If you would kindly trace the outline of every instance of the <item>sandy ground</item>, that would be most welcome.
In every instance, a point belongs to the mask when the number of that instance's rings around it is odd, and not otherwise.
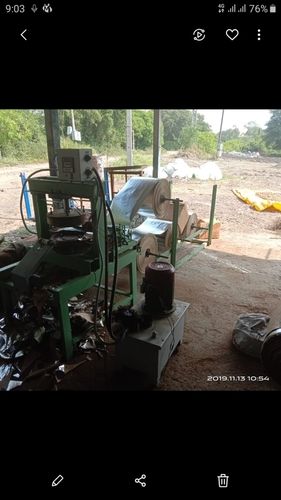
[[[265,312],[272,316],[276,315],[280,302],[281,282],[280,262],[281,256],[281,212],[257,212],[239,200],[232,192],[232,188],[249,188],[263,193],[267,192],[281,200],[281,159],[248,160],[242,159],[223,159],[218,161],[224,177],[218,184],[216,216],[221,222],[220,240],[213,240],[211,247],[207,248],[177,271],[175,297],[191,303],[185,328],[184,341],[177,353],[170,360],[162,377],[159,390],[280,390],[280,386],[272,380],[259,382],[254,378],[265,374],[260,362],[238,352],[231,344],[232,331],[239,314],[250,312]],[[18,206],[21,186],[19,174],[23,170],[29,173],[37,168],[44,168],[44,164],[0,168],[0,207],[1,233],[7,233],[21,226]],[[191,209],[196,211],[199,217],[203,218],[209,215],[213,181],[199,181],[193,180],[176,180],[173,184],[173,196],[178,196],[188,202]],[[209,379],[218,376],[227,376],[228,380],[223,382]],[[228,377],[245,376],[245,381],[235,382]],[[204,162],[186,159],[191,166],[199,165]]]
[[[185,390],[280,390],[280,386],[273,381],[256,382],[255,377],[265,374],[260,362],[238,352],[232,345],[232,331],[239,315],[254,312],[265,312],[273,318],[279,317],[281,282],[280,264],[281,254],[281,213],[275,212],[257,212],[241,201],[231,192],[232,188],[249,188],[256,191],[273,193],[276,199],[281,199],[281,164],[276,161],[262,161],[229,159],[219,161],[224,177],[218,184],[216,216],[221,222],[220,240],[213,240],[213,244],[177,271],[176,290],[176,297],[191,303],[189,314],[185,329],[184,341],[179,353],[172,357],[162,378],[160,388],[168,390],[174,389]],[[190,207],[201,217],[208,217],[213,182],[186,181],[184,190],[182,180],[174,184],[173,192],[189,202]],[[212,380],[212,376],[227,376],[227,382]],[[231,379],[245,376],[245,381],[235,382]]]

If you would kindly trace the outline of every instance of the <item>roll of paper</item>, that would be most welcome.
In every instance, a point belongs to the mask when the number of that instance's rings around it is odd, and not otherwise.
[[[165,235],[165,243],[164,241],[165,247],[166,249],[170,249],[172,245],[172,222],[170,222],[170,226],[167,229],[167,231]],[[177,238],[179,238],[179,228],[177,228]]]
[[[170,198],[170,185],[166,179],[145,178],[139,177],[131,177],[125,185],[113,199],[111,206],[112,213],[116,224],[120,224],[129,225],[135,215],[141,210],[151,215],[151,211],[156,217],[163,217],[166,211],[167,203],[166,198]]]
[[[156,236],[155,236],[151,234],[147,234],[147,235],[142,236],[139,242],[140,249],[140,253],[137,254],[137,269],[142,273],[144,273],[147,265],[156,260],[156,257],[151,255],[147,256],[146,255],[147,250],[155,254],[158,254],[158,244]]]
[[[187,224],[185,229],[184,230],[184,236],[188,238],[192,236],[197,230],[198,229],[191,227],[194,226],[192,225],[197,226],[197,219],[198,221],[197,214],[194,212],[189,212],[189,216]]]

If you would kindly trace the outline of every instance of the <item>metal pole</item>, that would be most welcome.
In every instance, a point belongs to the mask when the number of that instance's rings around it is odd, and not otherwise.
[[[171,255],[170,262],[175,268],[176,264],[176,253],[177,249],[178,231],[178,225],[179,209],[179,205],[181,200],[177,197],[173,202],[173,215],[172,234],[172,238]]]
[[[23,186],[25,185],[23,193],[24,197],[25,204],[26,210],[27,219],[32,219],[32,215],[31,210],[29,198],[29,193],[26,182],[26,174],[23,172],[20,173],[20,174],[22,185]]]
[[[71,115],[72,127],[72,135],[74,135],[75,129],[76,131],[75,126],[74,113],[72,109],[71,111]]]
[[[126,110],[126,132],[127,142],[126,140],[127,148],[127,165],[132,167],[133,163],[132,142],[132,110]]]
[[[153,136],[153,177],[156,178],[158,177],[158,172],[160,164],[160,150],[161,146],[160,141],[160,132],[161,114],[161,110],[154,110],[154,115]]]
[[[224,110],[225,112],[224,108],[222,111],[220,127],[219,135],[218,139],[217,148],[217,159],[219,156],[219,154],[221,146],[221,140],[222,130],[224,115]]]
[[[53,177],[57,175],[57,170],[55,162],[56,152],[60,147],[60,136],[59,123],[58,110],[52,110],[48,109],[44,110],[46,135],[47,141],[48,159],[50,167],[50,173]]]
[[[208,246],[211,244],[212,240],[212,236],[213,228],[215,213],[216,198],[217,192],[217,185],[215,184],[213,185],[212,196],[211,207],[209,221],[208,233],[208,237],[207,246]]]

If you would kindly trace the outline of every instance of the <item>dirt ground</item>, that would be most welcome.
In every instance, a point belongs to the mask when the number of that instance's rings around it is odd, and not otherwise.
[[[185,327],[184,341],[177,353],[170,360],[163,375],[158,390],[280,390],[280,386],[272,380],[259,382],[254,378],[265,374],[259,361],[238,352],[232,345],[232,332],[239,314],[254,312],[264,312],[270,315],[278,325],[281,290],[281,212],[257,212],[241,201],[231,192],[233,188],[249,188],[262,193],[268,193],[281,201],[281,159],[253,159],[249,160],[228,158],[216,161],[223,173],[223,179],[217,182],[218,186],[216,217],[221,223],[220,239],[213,241],[211,246],[201,252],[177,271],[175,297],[191,303]],[[14,239],[13,231],[21,225],[18,205],[21,185],[19,174],[23,170],[28,173],[45,166],[41,164],[0,168],[0,214],[1,226],[0,233],[7,234],[6,240]],[[190,209],[195,211],[200,218],[209,217],[213,181],[174,180],[172,196],[177,196],[188,202]],[[228,376],[227,382],[207,380],[211,376]],[[204,161],[185,159],[190,166],[198,166]],[[230,380],[235,376],[245,376],[245,381],[235,382]]]

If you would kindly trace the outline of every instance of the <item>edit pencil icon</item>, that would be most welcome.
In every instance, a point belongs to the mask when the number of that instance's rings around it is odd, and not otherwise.
[[[63,480],[64,479],[62,475],[58,475],[52,482],[52,487],[54,487],[60,484]]]

